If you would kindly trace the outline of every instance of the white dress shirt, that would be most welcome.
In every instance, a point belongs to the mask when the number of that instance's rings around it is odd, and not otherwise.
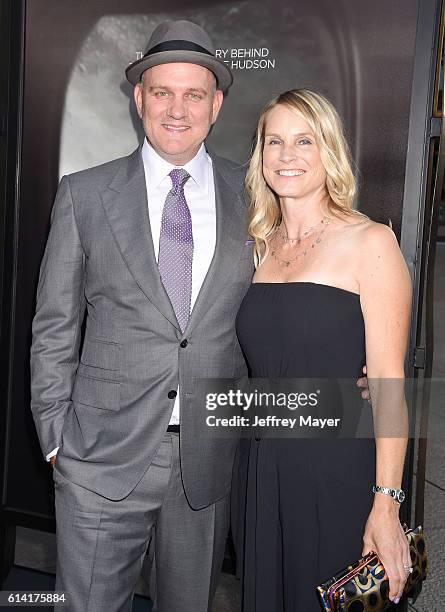
[[[214,253],[216,241],[216,211],[212,161],[202,144],[195,157],[182,167],[189,173],[190,177],[184,185],[184,194],[191,213],[194,249],[192,264],[192,285],[191,306],[192,310],[200,290]],[[155,256],[158,260],[162,212],[167,195],[172,187],[172,182],[169,174],[174,168],[178,168],[163,159],[145,139],[142,148],[142,156],[147,192],[148,210]],[[170,424],[179,424],[179,392],[176,397],[171,417]],[[47,461],[58,452],[58,446],[46,456]]]
[[[202,144],[195,157],[182,167],[189,173],[190,177],[184,185],[184,193],[191,215],[194,247],[192,265],[192,285],[191,306],[192,310],[206,275],[215,249],[216,239],[216,219],[215,196],[212,162],[210,157]],[[172,182],[169,174],[173,169],[178,167],[164,160],[151,146],[145,138],[142,148],[142,156],[145,174],[149,215],[153,242],[156,259],[158,260],[161,223],[163,208],[168,193],[172,188]],[[179,393],[176,397],[170,424],[179,424]]]

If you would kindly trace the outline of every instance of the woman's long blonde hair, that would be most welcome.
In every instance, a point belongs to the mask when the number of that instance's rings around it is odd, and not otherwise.
[[[249,233],[255,241],[254,252],[255,263],[257,267],[269,252],[268,238],[281,222],[281,214],[279,198],[266,182],[263,173],[263,153],[266,123],[269,112],[277,105],[282,105],[297,113],[308,123],[314,134],[320,153],[321,160],[326,172],[326,189],[329,195],[328,212],[337,217],[354,214],[365,217],[353,209],[353,202],[356,190],[356,182],[352,171],[350,151],[344,135],[341,121],[333,105],[321,94],[305,89],[298,89],[285,92],[271,100],[261,112],[252,149],[252,154],[246,177],[246,188],[250,196]]]

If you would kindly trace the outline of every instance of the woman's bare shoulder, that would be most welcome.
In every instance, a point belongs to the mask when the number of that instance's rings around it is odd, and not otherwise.
[[[406,288],[409,284],[409,275],[408,270],[396,237],[392,229],[384,224],[371,221],[363,225],[357,235],[357,249],[359,265],[358,268],[362,281],[368,279],[392,279],[400,284],[406,282]]]
[[[367,219],[365,222],[357,226],[357,237],[360,241],[362,248],[366,251],[371,248],[374,253],[377,251],[388,249],[391,251],[395,249],[399,250],[397,239],[392,229],[387,225]]]
[[[338,220],[334,222],[339,230],[343,233],[351,246],[360,245],[361,250],[369,248],[374,249],[379,246],[384,247],[393,247],[397,246],[397,240],[392,230],[389,226],[373,221],[366,217],[352,215]]]

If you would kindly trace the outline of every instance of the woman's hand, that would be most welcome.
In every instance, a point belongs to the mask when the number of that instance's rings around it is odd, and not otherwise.
[[[363,556],[372,551],[377,553],[386,571],[389,581],[389,599],[397,604],[402,596],[406,580],[409,575],[404,566],[411,566],[410,552],[408,542],[399,520],[399,504],[391,498],[381,499],[382,495],[377,493],[374,505],[368,517],[363,538],[364,545],[362,552]]]

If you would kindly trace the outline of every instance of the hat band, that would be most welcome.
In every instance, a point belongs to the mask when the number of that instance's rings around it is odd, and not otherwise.
[[[183,40],[171,40],[164,42],[160,43],[149,50],[145,53],[144,58],[156,53],[175,50],[182,51],[193,51],[203,53],[209,55],[213,57],[212,53],[203,47],[199,45],[189,41]]]

